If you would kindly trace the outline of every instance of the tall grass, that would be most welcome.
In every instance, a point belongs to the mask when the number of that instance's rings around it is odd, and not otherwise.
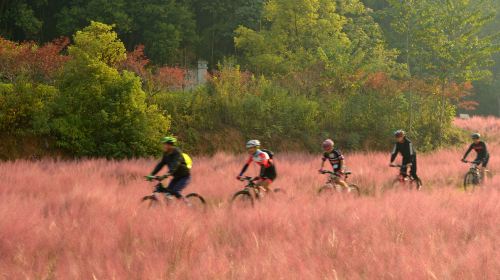
[[[0,279],[498,279],[500,275],[500,207],[499,176],[490,179],[484,188],[474,193],[464,193],[459,187],[467,165],[460,162],[463,150],[457,149],[419,155],[419,174],[426,183],[422,192],[397,190],[381,193],[380,189],[390,183],[398,171],[388,167],[389,155],[381,153],[359,153],[347,155],[347,163],[353,172],[352,180],[362,187],[364,195],[360,198],[336,196],[326,198],[316,196],[316,190],[325,178],[317,173],[320,162],[318,155],[292,154],[277,154],[276,158],[279,175],[275,185],[288,190],[284,199],[267,197],[252,209],[230,208],[228,202],[229,196],[243,185],[234,179],[246,156],[216,155],[210,158],[195,158],[193,182],[187,190],[199,192],[208,199],[209,206],[206,212],[198,211],[179,205],[150,209],[139,204],[139,198],[149,193],[151,185],[140,178],[151,170],[155,162],[151,160],[122,161],[90,160],[68,162],[45,160],[37,162],[19,161],[0,163]],[[499,145],[490,146],[492,171],[500,164],[496,156]]]

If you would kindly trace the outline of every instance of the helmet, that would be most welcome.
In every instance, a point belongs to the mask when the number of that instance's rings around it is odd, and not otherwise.
[[[480,139],[481,135],[478,133],[473,133],[472,135],[471,133],[471,138],[474,139]]]
[[[334,141],[330,139],[326,139],[322,144],[322,146],[324,149],[331,148],[334,146]]]
[[[170,136],[166,136],[161,139],[161,143],[168,144],[176,145],[175,144],[177,143],[177,139],[174,137]]]
[[[258,140],[249,140],[246,144],[246,148],[259,147],[260,145],[260,141]]]
[[[394,133],[394,137],[398,137],[405,136],[405,131],[400,129],[398,131],[397,129]]]

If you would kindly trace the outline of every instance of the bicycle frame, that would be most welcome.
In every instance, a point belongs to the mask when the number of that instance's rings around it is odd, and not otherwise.
[[[341,179],[341,176],[332,171],[327,170],[323,170],[322,172],[321,170],[321,174],[327,174],[329,175],[327,180],[327,184],[336,184],[336,180],[339,179]],[[347,181],[348,178],[351,173],[351,172],[348,171],[343,174],[344,176],[344,181],[348,182]]]
[[[240,181],[245,181],[249,182],[244,186],[244,189],[253,191],[256,197],[259,197],[260,195],[261,190],[259,186],[255,183],[255,179],[252,177],[247,176],[245,177],[240,178]]]
[[[409,164],[403,165],[391,165],[391,167],[398,168],[405,168],[406,171],[403,175],[400,171],[397,177],[397,180],[402,183],[407,182],[414,182],[415,180],[415,178],[409,174],[408,175],[408,170],[406,170],[407,168],[412,166],[412,164],[410,162]]]

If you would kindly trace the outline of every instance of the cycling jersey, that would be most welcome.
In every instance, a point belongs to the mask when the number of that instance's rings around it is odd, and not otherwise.
[[[168,153],[164,153],[162,160],[160,161],[151,173],[151,175],[155,175],[166,165],[168,166],[169,172],[175,178],[187,177],[190,176],[190,171],[180,149],[176,147],[172,152]]]
[[[489,159],[489,154],[487,150],[486,144],[482,141],[480,141],[476,144],[477,143],[472,143],[466,152],[463,158],[465,159],[472,150],[474,150],[477,154],[476,159],[473,161],[481,162],[484,167],[488,167],[487,166]]]
[[[324,153],[322,158],[323,162],[327,160],[329,160],[329,161],[332,166],[334,172],[337,172],[342,170],[342,161],[344,160],[344,156],[341,154],[340,150],[334,149],[333,151]]]
[[[407,164],[412,164],[410,168],[410,174],[413,178],[418,179],[417,170],[417,165],[416,152],[411,141],[405,137],[403,143],[396,142],[394,146],[393,150],[391,154],[391,163],[396,159],[398,153],[401,153],[402,157],[402,166],[400,170],[400,174],[406,175],[407,171]]]
[[[401,143],[397,142],[394,146],[393,150],[391,154],[391,162],[393,162],[396,158],[398,153],[402,153],[401,154],[403,158],[403,164],[406,164],[412,162],[414,157],[416,156],[416,152],[414,149],[411,141],[405,137],[403,142]]]
[[[276,170],[273,161],[266,152],[264,152],[261,150],[257,150],[254,154],[249,157],[241,172],[240,171],[240,176],[243,176],[249,165],[253,162],[260,166],[260,175],[258,175],[262,178],[265,178],[273,180],[277,177]]]
[[[466,152],[463,158],[466,158],[471,151],[474,150],[477,154],[477,158],[478,160],[482,160],[488,157],[489,154],[488,153],[486,145],[483,141],[479,141],[476,145],[476,143],[472,143]]]

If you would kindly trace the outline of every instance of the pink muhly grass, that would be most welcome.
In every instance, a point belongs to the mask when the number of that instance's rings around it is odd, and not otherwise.
[[[466,147],[418,155],[419,173],[424,182],[424,191],[393,190],[381,193],[381,189],[391,183],[399,171],[388,167],[389,157],[388,153],[348,153],[346,163],[353,172],[351,181],[360,185],[364,195],[359,198],[344,196],[318,197],[315,193],[326,177],[317,173],[321,155],[293,154],[277,154],[276,160],[279,176],[274,185],[287,190],[286,197],[266,197],[253,208],[231,208],[227,200],[244,185],[234,179],[246,158],[244,154],[236,156],[221,153],[209,158],[194,158],[193,182],[184,193],[199,192],[207,199],[209,205],[206,212],[189,209],[181,204],[150,209],[139,203],[139,199],[150,192],[152,184],[142,180],[142,175],[148,174],[155,164],[154,160],[109,161],[103,160],[66,161],[44,160],[37,162],[21,161],[0,163],[0,279],[403,279],[498,279],[500,275],[500,254],[498,248],[500,232],[499,176],[489,179],[484,187],[473,193],[464,193],[460,187],[468,165],[459,161]],[[499,164],[497,155],[498,144],[490,144],[490,168],[493,172]],[[254,166],[247,174],[257,174]]]

